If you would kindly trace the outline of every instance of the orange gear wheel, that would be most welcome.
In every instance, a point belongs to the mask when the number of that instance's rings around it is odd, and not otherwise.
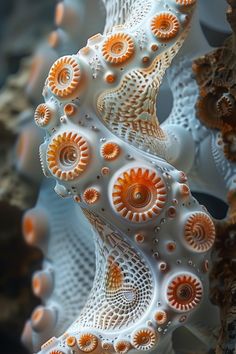
[[[81,334],[77,342],[80,350],[87,353],[91,352],[95,350],[98,344],[98,340],[96,336],[94,334],[90,333],[85,333]]]
[[[129,350],[130,348],[131,350],[130,342],[129,342],[126,340],[120,340],[116,342],[115,341],[114,348],[116,353],[121,354],[126,354]]]
[[[110,161],[114,160],[118,157],[120,152],[120,148],[118,144],[111,142],[106,142],[108,143],[103,144],[101,148],[101,154],[105,160],[110,160]]]
[[[52,92],[57,96],[61,98],[66,98],[76,91],[77,88],[80,81],[81,75],[80,67],[76,60],[71,56],[65,56],[58,59],[52,66],[49,73],[48,80],[48,84]]]
[[[46,104],[41,104],[39,105],[38,105],[35,111],[34,117],[35,121],[36,124],[40,127],[44,127],[48,125],[52,117],[53,112],[52,111]]]
[[[94,188],[89,188],[85,190],[83,194],[83,200],[88,204],[95,204],[98,200],[100,196],[100,193]]]
[[[154,16],[151,22],[151,28],[152,32],[157,38],[165,40],[169,40],[173,38],[177,35],[179,31],[180,25],[178,18],[173,14],[169,12],[165,12],[167,13],[156,14],[158,15]]]
[[[177,275],[169,284],[167,291],[167,296],[169,304],[171,307],[181,312],[189,311],[198,305],[202,297],[203,291],[202,284],[198,278],[189,274]]]
[[[196,0],[176,0],[176,3],[180,5],[186,6],[193,5],[196,3]]]
[[[118,64],[123,63],[129,59],[134,53],[135,48],[133,39],[127,34],[125,33],[116,33],[111,35],[110,35],[105,41],[102,48],[102,53],[105,60],[113,64]]]
[[[143,328],[135,331],[132,335],[132,344],[134,347],[135,348],[139,350],[149,350],[154,347],[157,341],[157,336],[154,330],[149,328]]]
[[[112,195],[113,199],[113,204],[117,212],[118,212],[125,218],[134,222],[144,222],[153,217],[159,215],[165,204],[166,198],[166,188],[163,181],[160,176],[157,175],[155,171],[145,168],[132,168],[118,177],[113,187],[113,191]]]
[[[167,319],[167,313],[164,311],[160,311],[156,312],[154,316],[155,320],[157,323],[157,324],[161,325],[165,323],[166,323]]]
[[[55,136],[52,140],[48,147],[47,154],[47,159],[48,167],[53,175],[58,178],[62,180],[73,180],[81,175],[81,174],[85,169],[88,163],[89,159],[89,150],[88,145],[86,141],[83,137],[76,133],[72,132],[63,132],[65,133]]]
[[[187,220],[185,224],[184,233],[184,238],[188,245],[193,251],[198,252],[206,252],[212,247],[215,240],[215,227],[213,222],[210,217],[206,214],[201,212],[197,212],[190,215]]]
[[[76,338],[74,336],[70,336],[66,338],[66,344],[70,347],[72,347],[76,345]]]
[[[69,117],[73,116],[76,112],[77,108],[76,105],[72,104],[73,103],[69,103],[65,105],[64,109],[64,113]]]

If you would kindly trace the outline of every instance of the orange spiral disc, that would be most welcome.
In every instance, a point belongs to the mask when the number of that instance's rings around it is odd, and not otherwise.
[[[66,340],[66,344],[70,347],[72,347],[76,345],[76,338],[73,336],[69,336]]]
[[[121,354],[125,354],[129,351],[130,347],[130,342],[129,342],[126,340],[117,340],[119,341],[115,342],[114,347],[116,353]]]
[[[167,319],[167,313],[164,311],[160,311],[156,312],[154,317],[156,322],[157,322],[157,324],[161,325],[165,323],[166,323]]]
[[[52,117],[53,112],[52,111],[46,104],[42,104],[38,105],[35,111],[34,118],[36,124],[40,127],[44,127],[48,125]]]
[[[142,350],[149,350],[154,347],[157,341],[157,336],[154,330],[149,328],[143,328],[135,331],[132,335],[132,344],[135,349]]]
[[[101,154],[105,160],[110,160],[110,161],[114,160],[118,157],[120,152],[120,148],[118,144],[111,142],[106,142],[108,143],[103,144],[101,148]]]
[[[215,240],[215,227],[213,222],[210,217],[206,214],[201,212],[197,212],[190,215],[187,220],[185,224],[184,233],[184,238],[188,245],[193,251],[198,252],[206,252],[212,247]]]
[[[165,40],[169,40],[173,38],[177,35],[179,31],[180,25],[178,18],[173,14],[169,12],[165,12],[167,13],[156,14],[158,15],[154,16],[151,22],[151,28],[152,32],[157,38]]]
[[[88,204],[95,204],[98,200],[100,196],[100,193],[94,188],[89,188],[85,190],[83,194],[83,200]]]
[[[198,305],[202,298],[203,290],[202,284],[198,278],[189,274],[177,275],[169,284],[167,291],[167,295],[168,301],[170,306],[175,309],[182,312],[188,311],[192,309]]]
[[[117,212],[118,212],[125,218],[134,222],[144,222],[160,214],[161,211],[165,204],[166,198],[166,188],[162,179],[154,170],[142,168],[133,168],[121,174],[117,179],[113,187],[113,191],[112,195],[113,199],[113,204]]]
[[[73,103],[69,103],[65,105],[64,109],[64,113],[69,117],[73,116],[75,113],[77,109],[76,105],[72,104]]]
[[[129,59],[134,53],[135,48],[133,40],[128,34],[124,33],[116,33],[111,35],[105,40],[105,41],[102,48],[102,53],[105,60],[113,64],[118,64],[123,63]]]
[[[52,66],[49,73],[48,78],[48,84],[52,92],[57,96],[61,98],[66,98],[76,91],[77,88],[80,81],[81,75],[80,67],[76,60],[71,56],[65,56],[58,59]]]
[[[76,133],[72,132],[63,132],[65,133],[55,136],[52,140],[48,147],[47,154],[47,159],[48,167],[52,174],[56,177],[62,180],[73,180],[81,175],[81,174],[85,169],[88,163],[89,159],[89,150],[88,145],[86,141],[83,137]]]
[[[81,334],[77,342],[80,350],[87,353],[91,352],[95,350],[98,344],[98,340],[96,336],[94,334],[90,333],[85,333]]]

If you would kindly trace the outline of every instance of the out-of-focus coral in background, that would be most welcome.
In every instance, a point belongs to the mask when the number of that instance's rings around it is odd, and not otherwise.
[[[1,0],[0,5],[0,85],[1,89],[0,94],[0,226],[0,333],[1,353],[27,353],[26,349],[20,344],[20,337],[24,323],[34,308],[40,301],[33,296],[31,288],[31,278],[33,271],[40,268],[42,255],[38,249],[29,246],[24,242],[21,231],[21,221],[23,212],[34,204],[37,196],[37,184],[18,174],[14,165],[15,156],[21,153],[21,143],[18,139],[20,122],[25,120],[20,113],[33,111],[34,107],[25,94],[25,88],[30,72],[32,54],[39,43],[46,37],[53,27],[53,16],[55,1],[42,0],[38,1],[24,0]]]

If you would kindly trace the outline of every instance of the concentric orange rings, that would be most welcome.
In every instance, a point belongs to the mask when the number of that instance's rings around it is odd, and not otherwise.
[[[66,344],[70,347],[72,347],[76,345],[76,338],[74,336],[70,336],[66,338]]]
[[[98,200],[100,196],[100,193],[94,188],[89,188],[85,190],[83,194],[83,200],[88,204],[95,204]]]
[[[91,352],[95,350],[98,344],[98,340],[96,336],[94,334],[90,333],[84,333],[82,334],[81,334],[78,340],[78,345],[80,350],[87,353]]]
[[[79,176],[85,169],[88,163],[89,159],[89,150],[88,145],[86,141],[83,137],[76,133],[72,132],[63,132],[65,133],[56,136],[52,140],[48,147],[47,154],[47,159],[48,167],[52,174],[56,177],[62,180],[73,180]]]
[[[65,56],[58,59],[52,66],[49,72],[48,80],[48,84],[52,92],[57,96],[61,98],[66,98],[76,91],[77,88],[80,81],[81,75],[80,67],[76,60],[71,56]]]
[[[130,59],[134,52],[135,48],[133,39],[127,34],[125,33],[119,32],[121,33],[116,33],[109,36],[105,41],[102,48],[102,53],[105,60],[113,64],[118,64],[123,63],[129,59]]]
[[[133,222],[144,222],[160,214],[161,211],[165,204],[166,198],[166,187],[161,177],[153,170],[145,168],[131,168],[120,175],[115,182],[113,186],[113,191],[112,195],[113,199],[113,204],[117,212],[118,212],[125,218]]]
[[[44,127],[48,125],[52,117],[52,110],[45,104],[42,104],[38,105],[35,111],[34,117],[35,121],[36,124],[40,127]]]
[[[160,311],[156,312],[156,313],[154,317],[156,322],[160,325],[164,324],[165,322],[166,324],[167,318],[167,313],[164,311]]]
[[[118,341],[114,343],[114,348],[116,353],[121,354],[125,354],[129,351],[130,347],[130,342],[126,340],[118,340]]]
[[[173,14],[169,12],[164,13],[158,14],[154,16],[151,22],[151,28],[152,32],[157,38],[165,40],[169,40],[173,38],[177,35],[179,31],[180,25],[178,18]]]
[[[198,252],[206,252],[212,247],[215,240],[215,227],[213,222],[210,217],[206,214],[202,212],[195,212],[189,216],[185,224],[184,233],[184,238],[188,245],[193,251]]]
[[[157,341],[157,336],[154,330],[149,328],[143,328],[136,330],[132,335],[132,344],[135,349],[142,350],[149,350],[154,347]]]
[[[177,275],[169,284],[167,291],[167,298],[170,306],[175,309],[181,312],[189,311],[198,305],[201,300],[203,292],[203,288],[202,284],[198,278],[193,275],[189,274]]]
[[[108,142],[104,144],[103,144],[101,148],[101,154],[105,160],[109,160],[110,161],[115,160],[118,156],[120,152],[120,148],[119,145],[113,142]]]

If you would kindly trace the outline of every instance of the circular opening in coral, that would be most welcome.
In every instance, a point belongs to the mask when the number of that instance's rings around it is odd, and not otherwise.
[[[149,343],[150,341],[150,337],[147,335],[143,334],[140,338],[140,344],[145,345]]]
[[[66,341],[67,345],[71,347],[75,345],[76,344],[76,340],[74,336],[70,336],[72,337],[68,337]]]
[[[199,222],[195,224],[195,227],[192,232],[194,237],[195,237],[196,241],[198,241],[200,243],[206,241],[208,239],[208,235],[206,233],[205,229],[205,225],[204,225]]]
[[[78,149],[76,149],[76,147],[72,145],[70,145],[62,148],[59,154],[59,160],[61,164],[64,167],[69,167],[74,166],[77,161],[78,161],[79,157]]]
[[[192,298],[194,294],[193,290],[191,286],[187,284],[183,284],[179,286],[176,293],[179,301],[184,302],[189,302]]]
[[[70,116],[74,114],[76,109],[76,107],[72,104],[66,104],[65,108],[64,106],[64,111],[66,115]]]
[[[114,43],[111,47],[111,52],[114,54],[119,55],[125,50],[125,46],[124,42],[120,42],[122,41]]]
[[[164,31],[167,32],[171,29],[171,23],[168,21],[165,20],[161,21],[159,26],[160,30],[164,32]]]
[[[114,144],[106,144],[104,147],[104,154],[108,155],[112,155],[114,152],[114,146],[115,148]]]
[[[166,322],[167,315],[166,314],[164,311],[160,311],[155,314],[155,320],[159,323],[157,324],[162,324]]]
[[[71,73],[69,69],[67,68],[63,68],[63,69],[59,71],[58,75],[57,80],[59,84],[59,85],[63,86],[67,86],[71,80]]]
[[[141,234],[136,234],[135,237],[136,242],[141,243],[144,241],[144,236]]]
[[[45,117],[45,112],[41,111],[40,113],[39,111],[39,118],[40,122],[43,122]]]
[[[142,208],[146,206],[150,203],[151,199],[151,196],[150,189],[144,185],[140,184],[135,184],[131,186],[130,186],[127,191],[127,202],[132,206],[136,208]]]
[[[176,244],[173,242],[171,242],[167,244],[167,249],[169,252],[173,252],[176,248]]]

